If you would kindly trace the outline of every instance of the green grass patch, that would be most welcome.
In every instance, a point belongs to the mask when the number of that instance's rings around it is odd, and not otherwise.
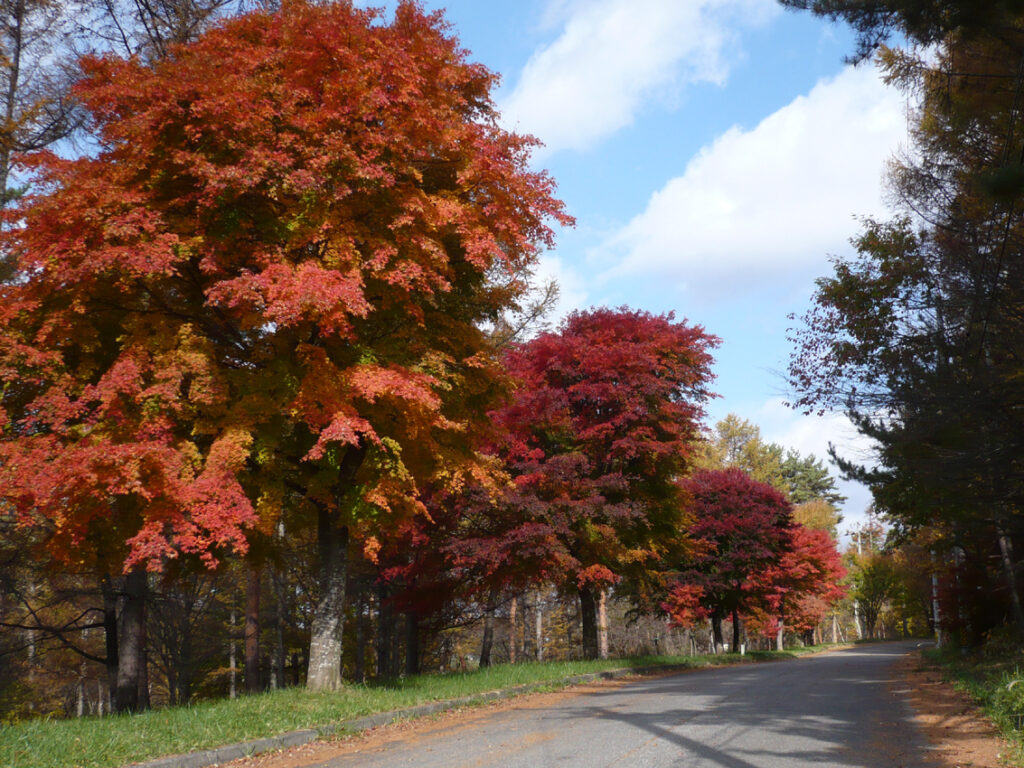
[[[969,694],[998,727],[1011,746],[1011,754],[1006,756],[1010,765],[1024,766],[1024,656],[1021,649],[1008,642],[990,642],[978,652],[963,656],[957,648],[924,651],[925,662],[940,666],[944,675],[956,688]]]
[[[150,711],[143,714],[61,720],[41,719],[0,726],[0,766],[7,768],[116,768],[135,762],[276,735],[290,731],[334,724],[347,719],[526,684],[548,684],[549,689],[563,686],[567,677],[625,667],[651,667],[681,665],[699,667],[790,658],[827,647],[819,646],[780,652],[748,652],[745,657],[733,653],[714,656],[669,656],[591,661],[508,664],[464,673],[418,676],[367,685],[347,685],[336,693],[310,693],[298,687],[235,699],[204,702],[192,706]]]

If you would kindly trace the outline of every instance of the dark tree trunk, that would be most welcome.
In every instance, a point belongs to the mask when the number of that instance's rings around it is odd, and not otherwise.
[[[115,712],[120,713],[141,711],[140,690],[143,678],[145,638],[145,610],[147,577],[144,569],[137,565],[125,578],[124,598],[118,634],[119,644],[117,677],[112,705]]]
[[[491,655],[493,640],[494,609],[493,605],[488,605],[485,610],[484,617],[483,633],[479,661],[480,668],[486,668],[491,666]]]
[[[245,666],[245,689],[247,694],[255,694],[262,690],[260,675],[260,655],[259,638],[260,628],[259,624],[261,595],[261,582],[259,569],[250,566],[246,572],[246,604],[244,634]]]
[[[110,575],[105,573],[101,581],[101,590],[103,601],[103,623],[105,635],[105,650],[108,691],[116,691],[119,662],[117,616],[117,596]]]
[[[138,696],[138,711],[144,711],[150,709],[151,705],[149,690],[149,678],[148,674],[149,670],[148,659],[148,640],[146,630],[145,608],[144,610],[139,665]]]
[[[581,611],[582,646],[584,659],[597,659],[599,655],[599,647],[597,621],[597,602],[593,591],[586,587],[580,587],[579,592]]]
[[[385,678],[391,675],[391,664],[390,659],[392,643],[391,636],[392,628],[392,611],[390,602],[388,598],[387,587],[381,583],[378,588],[377,664],[376,674],[378,678]]]
[[[354,683],[365,683],[366,628],[366,602],[361,592],[356,602],[355,631],[355,654],[353,676]]]
[[[348,528],[338,523],[339,515],[321,504],[318,508],[318,544],[320,563],[319,596],[312,621],[307,686],[309,690],[336,690],[342,685],[341,666],[342,641],[347,563]]]
[[[418,616],[415,612],[410,610],[405,614],[406,630],[406,635],[405,674],[409,676],[420,674],[420,658],[419,625]]]
[[[280,689],[285,687],[286,650],[284,643],[284,632],[285,618],[284,613],[285,589],[280,572],[276,566],[272,572],[272,584],[275,601],[274,623],[275,627],[274,670],[274,678],[273,683],[275,687]]]
[[[734,653],[739,652],[740,642],[740,623],[738,611],[735,607],[731,612],[732,626],[732,645],[730,650]]]

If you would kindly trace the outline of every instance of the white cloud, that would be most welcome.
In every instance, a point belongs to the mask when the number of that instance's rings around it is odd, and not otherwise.
[[[853,216],[884,214],[882,179],[883,165],[907,135],[903,101],[896,91],[883,85],[872,67],[848,68],[834,78],[821,81],[812,90],[764,119],[753,130],[730,129],[690,161],[683,175],[673,179],[651,197],[646,208],[593,254],[603,262],[612,264],[606,280],[628,274],[658,273],[660,278],[685,279],[690,287],[743,279],[756,280],[791,269],[822,264],[826,253],[840,251],[857,228]]]
[[[549,0],[543,23],[561,25],[561,33],[553,43],[537,51],[526,64],[515,88],[499,103],[506,125],[515,130],[535,135],[546,143],[546,153],[568,148],[582,150],[631,123],[645,101],[660,93],[674,93],[680,86],[700,82],[723,83],[728,73],[728,60],[736,59],[736,52],[724,50],[735,45],[737,30],[766,22],[778,9],[772,0]]]

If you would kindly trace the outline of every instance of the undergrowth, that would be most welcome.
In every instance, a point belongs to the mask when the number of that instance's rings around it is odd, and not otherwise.
[[[969,694],[982,708],[999,729],[1011,746],[1010,760],[1013,765],[1024,766],[1024,651],[1006,636],[997,634],[989,637],[986,643],[978,650],[968,653],[952,647],[939,651],[935,650],[927,651],[925,655],[933,663],[940,665],[946,677],[956,688]]]

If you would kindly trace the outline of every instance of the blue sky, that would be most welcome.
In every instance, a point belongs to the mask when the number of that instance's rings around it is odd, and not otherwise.
[[[883,179],[885,162],[906,143],[904,98],[881,82],[871,65],[852,68],[843,63],[854,44],[847,28],[783,9],[769,0],[425,0],[427,8],[442,8],[470,56],[503,76],[496,98],[506,126],[543,140],[534,162],[552,173],[577,227],[559,232],[557,248],[544,258],[539,274],[558,278],[562,292],[561,312],[597,305],[626,305],[655,312],[673,311],[722,338],[715,367],[718,398],[711,406],[709,424],[732,412],[759,425],[765,438],[823,458],[830,440],[848,456],[865,456],[867,448],[841,416],[807,418],[784,407],[788,314],[807,308],[815,277],[829,273],[828,256],[848,253],[861,216],[886,214]],[[859,521],[871,498],[862,487],[844,482],[846,528]]]

